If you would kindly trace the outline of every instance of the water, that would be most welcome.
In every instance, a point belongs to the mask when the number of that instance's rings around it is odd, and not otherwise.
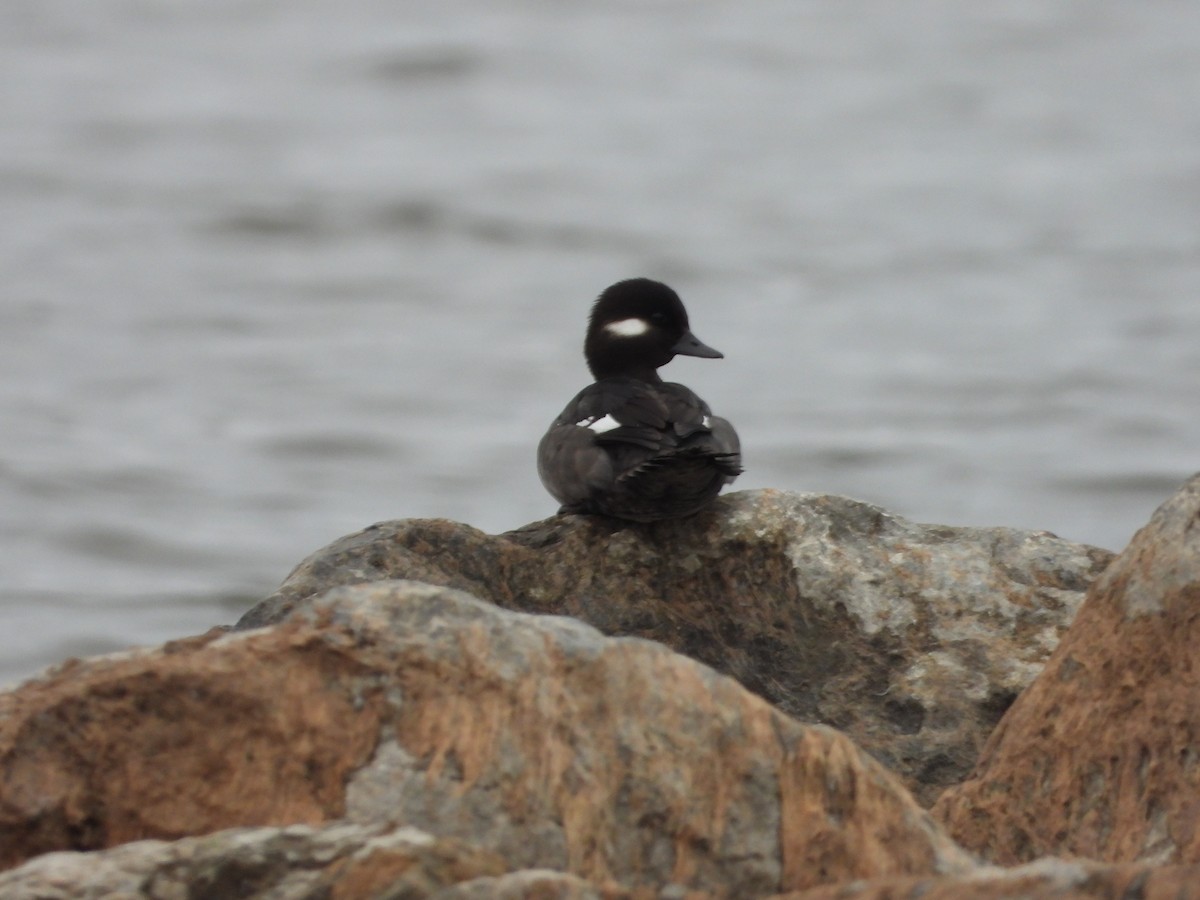
[[[312,549],[377,520],[438,515],[500,532],[554,511],[534,474],[533,447],[548,422],[587,378],[579,352],[587,303],[609,282],[638,273],[666,279],[686,298],[698,336],[726,352],[725,361],[678,360],[668,369],[739,426],[749,469],[737,485],[849,494],[917,520],[1037,528],[1117,550],[1200,461],[1200,4],[1177,2],[861,3],[806,2],[488,3],[47,0],[0,6],[0,263],[5,278],[0,310],[0,680],[14,680],[63,657],[161,641],[233,620]]]

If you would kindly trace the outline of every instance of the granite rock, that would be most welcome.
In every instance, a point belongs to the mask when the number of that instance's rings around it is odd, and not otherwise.
[[[0,896],[8,900],[164,900],[168,898],[258,898],[276,900],[382,900],[403,897],[431,897],[460,882],[472,883],[507,871],[500,858],[451,840],[437,838],[410,827],[392,829],[336,823],[329,825],[230,829],[175,841],[139,840],[100,852],[66,851],[47,853],[0,875]]]
[[[549,868],[595,884],[631,889],[670,884],[727,895],[753,896],[872,876],[963,872],[973,865],[890,773],[832,728],[801,725],[725,676],[653,642],[610,638],[573,619],[512,613],[453,590],[418,583],[389,581],[334,589],[273,627],[179,641],[157,649],[75,662],[0,697],[0,860],[8,867],[47,851],[103,849],[147,838],[174,840],[233,827],[346,824],[368,828],[409,827],[474,848],[477,877],[497,877],[485,867],[498,858],[509,871]],[[374,892],[395,872],[378,862],[358,868]],[[263,866],[240,866],[254,886]]]
[[[940,798],[936,811],[964,844],[1005,865],[1052,853],[1066,853],[1098,860],[1200,863],[1200,474],[1163,505],[1091,589],[1077,617],[1042,673],[1006,714],[969,779]]]
[[[1042,532],[917,524],[848,498],[758,490],[725,495],[704,513],[687,519],[648,524],[623,523],[599,517],[560,516],[496,537],[444,519],[383,522],[318,551],[298,566],[277,592],[246,614],[239,628],[278,622],[333,586],[403,577],[461,589],[506,608],[574,616],[611,635],[650,637],[726,673],[795,718],[838,727],[895,772],[924,804],[966,775],[1000,716],[1039,671],[1071,620],[1087,588],[1113,555]]]
[[[1077,860],[1046,858],[1033,863],[1009,869],[986,867],[961,875],[938,877],[910,877],[875,879],[844,885],[822,887],[779,895],[770,900],[1115,900],[1198,900],[1200,896],[1200,866],[1103,865]]]

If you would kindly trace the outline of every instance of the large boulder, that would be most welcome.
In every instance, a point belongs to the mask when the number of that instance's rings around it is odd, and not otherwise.
[[[1200,475],[1165,503],[1091,590],[1076,619],[1043,672],[1004,717],[970,779],[945,794],[936,811],[963,843],[1002,863],[1020,862],[1048,853],[1069,853],[1102,861],[1147,860],[1200,863]]]
[[[590,883],[628,888],[670,885],[748,897],[860,878],[966,872],[974,865],[888,771],[831,728],[801,725],[725,676],[650,641],[608,638],[574,619],[513,613],[450,589],[390,581],[331,590],[273,627],[175,642],[161,648],[73,663],[0,697],[0,863],[8,867],[49,851],[104,849],[146,838],[169,841],[239,826],[311,825],[316,831],[258,830],[226,838],[227,864],[215,851],[201,880],[244,878],[246,897],[280,876],[292,848],[294,874],[333,878],[316,896],[355,896],[326,865],[336,857],[376,892],[405,865],[426,868],[430,885],[451,883],[445,865],[472,881],[524,870],[551,869]],[[419,829],[442,843],[423,851],[410,832],[390,838],[390,856],[353,864],[379,831],[326,834],[329,824]],[[175,872],[203,856],[204,844],[173,848],[141,847]],[[126,854],[103,871],[113,884],[138,865]],[[316,844],[325,863],[305,862],[303,848]],[[58,855],[34,866],[69,865]]]
[[[637,525],[598,517],[559,516],[496,537],[444,519],[384,522],[330,544],[301,563],[275,594],[245,614],[239,628],[281,621],[333,586],[402,577],[462,589],[506,608],[578,617],[608,634],[647,637],[715,667],[800,720],[839,727],[901,777],[923,804],[966,775],[1000,716],[1037,674],[1075,613],[1086,589],[1113,557],[1106,551],[1065,541],[1047,532],[921,525],[847,498],[760,490],[725,495],[702,515],[682,520]]]

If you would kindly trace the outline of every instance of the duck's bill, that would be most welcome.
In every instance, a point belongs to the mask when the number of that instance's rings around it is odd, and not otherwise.
[[[705,358],[723,358],[723,353],[705,344],[688,331],[683,336],[672,348],[674,354]]]

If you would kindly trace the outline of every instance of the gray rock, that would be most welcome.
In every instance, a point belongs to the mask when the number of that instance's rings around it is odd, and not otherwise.
[[[629,895],[624,891],[609,890],[602,892],[596,885],[571,875],[551,870],[525,870],[500,876],[476,879],[449,887],[437,894],[434,900],[620,900]]]
[[[429,897],[460,880],[473,881],[505,871],[501,861],[452,841],[441,840],[412,828],[393,829],[338,823],[320,827],[302,825],[231,829],[172,842],[149,840],[132,842],[100,853],[60,852],[45,854],[0,875],[0,896],[7,900],[165,900],[195,898],[262,900],[324,900],[334,894],[372,900]]]
[[[497,537],[444,519],[384,522],[342,539],[305,559],[276,592],[242,617],[239,629],[280,621],[331,587],[398,577],[458,588],[509,609],[575,616],[612,635],[635,635],[660,641],[731,676],[793,716],[840,728],[901,776],[924,804],[967,774],[992,727],[1022,689],[1036,676],[1081,602],[1085,590],[1113,558],[1110,552],[1066,541],[1046,532],[920,525],[847,498],[760,490],[725,495],[707,512],[685,520],[640,525],[593,517],[555,517]]]

